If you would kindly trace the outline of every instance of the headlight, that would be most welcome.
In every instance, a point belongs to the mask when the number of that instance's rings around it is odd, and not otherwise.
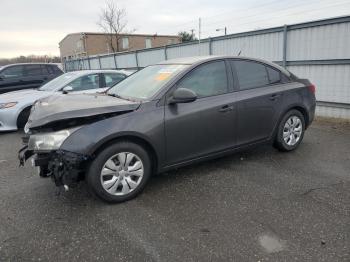
[[[32,135],[30,136],[28,144],[28,148],[29,150],[40,151],[58,150],[60,147],[67,137],[68,137],[78,128],[63,130],[56,132],[44,133]]]
[[[0,103],[0,109],[10,108],[15,106],[18,102],[11,102],[7,103]]]

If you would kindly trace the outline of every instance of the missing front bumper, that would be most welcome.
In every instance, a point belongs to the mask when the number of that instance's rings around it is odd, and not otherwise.
[[[32,157],[32,165],[38,167],[38,172],[41,177],[51,177],[57,186],[67,186],[71,187],[81,180],[86,169],[89,158],[88,156],[61,150],[44,153],[40,153],[30,150],[29,151],[27,145],[20,150],[18,155],[20,163],[20,166],[23,166],[26,161]]]

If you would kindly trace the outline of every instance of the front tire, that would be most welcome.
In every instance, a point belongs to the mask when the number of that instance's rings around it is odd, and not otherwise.
[[[150,157],[147,151],[141,146],[135,143],[126,141],[121,141],[107,147],[99,153],[93,161],[88,170],[86,179],[89,189],[97,196],[106,202],[115,203],[123,202],[131,199],[137,196],[144,188],[151,175],[152,170]]]
[[[294,109],[287,112],[282,119],[279,124],[275,141],[274,145],[278,150],[286,152],[294,150],[299,146],[303,139],[305,128],[305,122],[303,114],[299,111]]]

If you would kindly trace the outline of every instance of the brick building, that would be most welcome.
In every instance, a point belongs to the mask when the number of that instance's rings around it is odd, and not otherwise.
[[[103,33],[97,33],[82,32],[69,34],[65,38],[59,42],[60,54],[62,59],[68,59],[101,54],[113,53],[113,48],[115,51],[119,52],[130,51],[140,49],[156,47],[179,43],[181,42],[181,38],[176,35],[157,35],[135,34],[125,34],[121,35],[117,45],[115,38],[112,39],[113,47],[111,47],[110,35]]]

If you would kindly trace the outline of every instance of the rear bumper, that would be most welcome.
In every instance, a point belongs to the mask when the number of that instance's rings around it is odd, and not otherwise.
[[[315,116],[316,104],[315,102],[314,106],[313,104],[309,110],[309,115],[308,120],[309,120],[307,124],[306,123],[306,127],[310,126],[313,121]]]

